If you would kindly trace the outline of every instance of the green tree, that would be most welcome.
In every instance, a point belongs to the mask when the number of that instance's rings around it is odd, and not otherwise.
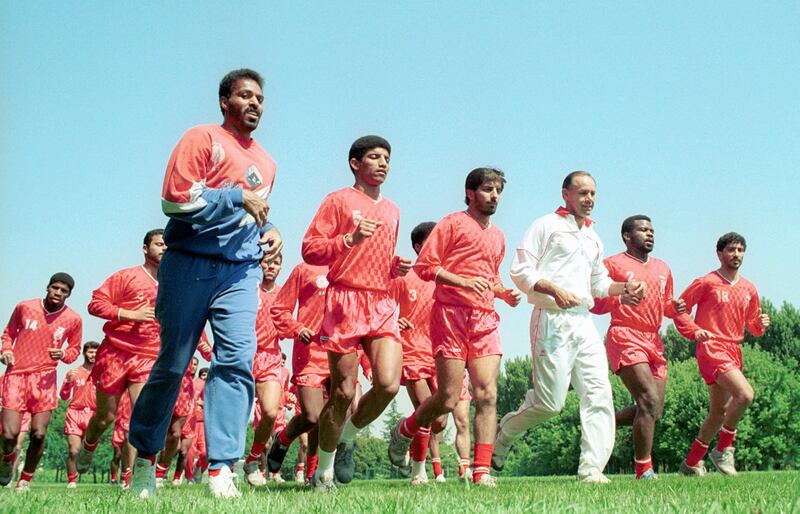
[[[386,411],[384,413],[384,427],[382,433],[383,438],[388,441],[391,438],[390,434],[392,429],[399,421],[406,416],[398,410],[396,400],[397,399],[393,399]]]

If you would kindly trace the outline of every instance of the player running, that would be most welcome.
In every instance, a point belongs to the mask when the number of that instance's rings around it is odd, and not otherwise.
[[[589,173],[577,170],[567,175],[562,184],[562,197],[566,205],[534,221],[517,249],[511,268],[512,281],[528,296],[528,302],[534,305],[530,328],[533,365],[533,387],[517,411],[506,414],[500,422],[492,462],[494,469],[502,469],[510,447],[528,428],[539,424],[559,413],[563,407],[571,383],[579,397],[582,433],[578,480],[585,483],[605,483],[609,481],[602,472],[614,448],[614,409],[606,353],[589,311],[594,305],[594,299],[628,293],[643,299],[647,284],[640,281],[613,282],[603,264],[603,244],[592,227],[593,222],[589,217],[595,203],[596,183]]]
[[[297,388],[298,409],[285,428],[277,433],[270,447],[267,460],[267,468],[270,473],[279,472],[292,441],[304,434],[311,432],[315,433],[321,411],[325,402],[325,388],[330,376],[327,351],[320,345],[319,336],[325,305],[325,295],[328,284],[327,276],[329,271],[328,266],[314,266],[301,262],[291,272],[271,308],[270,312],[278,332],[294,339],[292,354],[292,382]],[[318,448],[316,435],[312,434],[306,456],[305,475],[312,478],[318,463]],[[292,317],[297,306],[297,317]]]
[[[83,351],[84,361],[82,365],[67,372],[60,390],[60,396],[63,401],[71,400],[66,411],[64,433],[67,437],[68,449],[66,464],[68,481],[67,488],[72,489],[77,487],[77,479],[76,458],[80,448],[83,435],[96,408],[96,395],[95,386],[90,376],[94,365],[97,351],[100,344],[94,341],[90,341],[84,344]]]
[[[591,312],[597,314],[611,313],[611,321],[606,340],[606,349],[612,371],[620,377],[634,399],[635,404],[617,412],[615,416],[617,426],[632,426],[633,433],[635,473],[637,479],[657,479],[651,457],[655,424],[662,416],[667,375],[667,363],[659,332],[664,315],[672,319],[685,309],[683,301],[675,301],[673,295],[673,280],[670,268],[666,263],[649,255],[654,245],[654,231],[650,218],[642,214],[625,218],[620,232],[627,251],[606,258],[604,262],[611,279],[618,282],[641,281],[646,283],[649,294],[643,298],[630,294],[596,299]]]
[[[16,455],[15,451],[24,413],[28,411],[31,415],[30,438],[23,469],[16,486],[17,492],[26,493],[44,451],[46,431],[53,411],[58,405],[56,368],[59,360],[68,364],[75,361],[80,353],[82,333],[82,321],[79,315],[64,303],[74,289],[74,279],[66,273],[60,272],[50,278],[44,299],[30,299],[17,304],[2,335],[2,351],[0,362],[7,366],[3,381],[2,440],[0,444],[2,455],[0,462],[0,486],[4,486],[11,482]]]
[[[696,341],[696,355],[700,374],[709,387],[710,406],[708,414],[685,460],[681,464],[680,473],[689,476],[701,476],[706,474],[703,459],[714,436],[719,433],[718,445],[710,453],[710,459],[720,473],[736,476],[734,443],[737,425],[754,398],[753,388],[743,374],[743,364],[740,344],[744,336],[744,328],[755,337],[761,337],[770,323],[770,317],[761,311],[759,296],[755,286],[738,273],[747,249],[744,237],[732,231],[720,237],[716,245],[720,268],[693,281],[680,297],[686,302],[686,313],[675,319],[675,325],[683,337]],[[689,314],[696,305],[697,309],[693,320]]]
[[[108,277],[100,287],[93,292],[88,310],[91,315],[107,320],[103,327],[105,336],[99,348],[91,376],[96,388],[96,411],[89,422],[77,459],[77,472],[88,473],[101,436],[115,421],[121,397],[127,390],[132,404],[135,404],[153,366],[159,351],[159,325],[154,313],[154,307],[158,290],[157,272],[166,249],[162,229],[152,229],[145,234],[142,249],[145,262],[141,265],[121,270]],[[128,456],[122,460],[130,465],[135,455],[130,445],[123,445],[123,450]]]
[[[496,487],[496,481],[489,473],[496,423],[497,380],[501,355],[499,332],[499,317],[495,311],[494,300],[501,299],[513,307],[519,304],[521,296],[518,291],[504,286],[499,276],[499,267],[504,256],[505,247],[503,232],[491,222],[491,216],[495,213],[506,182],[503,172],[493,168],[476,168],[468,174],[465,184],[467,209],[447,216],[434,226],[413,268],[422,280],[435,281],[434,301],[430,318],[430,336],[435,357],[438,389],[416,409],[414,413],[398,423],[392,430],[389,455],[393,464],[402,465],[411,440],[421,429],[427,429],[435,419],[454,410],[461,396],[465,369],[469,370],[475,400],[476,412],[474,421],[475,443],[473,462],[473,483],[484,487]]]
[[[318,490],[334,490],[334,457],[336,457],[336,477],[341,484],[351,482],[354,471],[354,439],[359,431],[380,415],[398,391],[402,364],[402,348],[398,331],[396,302],[389,292],[391,279],[408,271],[411,261],[394,256],[399,226],[399,208],[380,193],[389,171],[391,147],[385,139],[377,136],[366,136],[356,140],[351,147],[348,158],[355,181],[353,186],[333,192],[324,199],[303,239],[302,256],[309,265],[330,265],[329,282],[320,340],[328,353],[331,372],[331,395],[320,416],[319,427],[319,466],[315,477]],[[361,399],[353,415],[346,419],[347,413],[355,394],[359,363],[357,349],[363,347],[373,369],[373,386]]]
[[[181,383],[181,389],[177,400],[173,409],[173,413],[163,449],[159,454],[156,466],[156,488],[164,487],[167,472],[171,466],[173,458],[179,451],[184,430],[187,425],[191,426],[190,418],[193,414],[195,405],[194,382],[194,374],[200,361],[197,357],[193,357]],[[191,431],[187,431],[187,435],[191,435]],[[180,465],[175,467],[180,470]],[[206,337],[202,333],[201,338]],[[180,478],[177,485],[180,485]]]

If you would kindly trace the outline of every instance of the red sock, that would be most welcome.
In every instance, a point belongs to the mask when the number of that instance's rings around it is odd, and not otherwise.
[[[113,482],[117,482],[118,480],[118,474],[116,473],[111,473],[111,481]]]
[[[418,462],[425,462],[428,448],[428,444],[430,436],[430,428],[426,427],[421,427],[413,437],[410,447],[410,455],[413,461]]]
[[[73,483],[77,482],[77,478],[78,474],[77,472],[70,472],[72,473],[68,473],[68,483]]]
[[[306,465],[307,471],[306,476],[312,477],[316,471],[318,467],[318,462],[319,458],[318,453],[314,455],[308,455],[306,461]]]
[[[469,456],[464,457],[463,455],[459,460],[459,478],[462,478],[464,474],[469,467],[470,461]]]
[[[16,458],[16,454],[15,451],[12,451],[11,453],[3,455],[3,461],[9,462],[13,462]]]
[[[24,480],[28,482],[32,481],[35,472],[31,472],[31,473],[23,471],[20,476],[20,481]]]
[[[296,472],[303,472],[305,469],[305,464],[303,463],[298,463],[296,466]]]
[[[437,458],[432,458],[432,464],[434,477],[438,477],[438,476],[442,475],[442,469],[441,458],[435,457]]]
[[[637,479],[641,477],[646,471],[653,468],[652,464],[652,460],[650,456],[643,459],[634,459],[636,477]]]
[[[156,455],[139,455],[139,459],[140,458],[150,461],[151,464],[154,465],[156,464]]]
[[[253,441],[253,443],[249,453],[245,461],[248,463],[259,460],[263,452],[266,445],[262,442]]]
[[[97,448],[99,444],[99,439],[93,443],[89,443],[87,439],[83,441],[83,446],[86,451],[90,452],[94,452]]]
[[[168,469],[168,468],[163,466],[160,464],[156,464],[156,468],[155,473],[156,478],[164,478]]]
[[[198,459],[197,466],[204,472],[208,469],[209,463],[208,459],[206,454],[202,454]]]
[[[719,436],[717,448],[718,451],[722,451],[726,448],[733,446],[733,443],[736,437],[736,428],[731,427],[726,424],[723,424]]]
[[[178,480],[182,477],[183,473],[183,470],[181,469],[176,469],[173,476],[173,480]]]
[[[705,455],[708,449],[708,444],[702,441],[699,438],[694,441],[688,454],[686,458],[686,464],[692,467],[696,466],[699,462]]]
[[[190,481],[194,479],[194,471],[192,466],[187,463],[187,465],[184,471],[185,475],[187,481]]]
[[[285,448],[287,448],[292,444],[293,440],[293,439],[289,438],[286,433],[285,429],[279,433],[278,437],[278,441],[281,446]]]
[[[124,484],[128,486],[130,486],[132,472],[132,468],[128,468],[124,470],[123,471],[121,477]]]
[[[477,483],[483,475],[489,474],[491,460],[494,444],[477,443],[474,445],[473,466],[473,483]]]
[[[208,471],[209,475],[209,477],[215,477],[219,475],[221,471],[221,468],[216,468],[218,469],[211,469]]]
[[[403,420],[400,426],[400,434],[411,439],[417,432],[421,427],[417,422],[415,418],[414,413]]]

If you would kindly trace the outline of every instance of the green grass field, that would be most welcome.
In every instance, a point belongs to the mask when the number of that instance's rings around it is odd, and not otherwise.
[[[715,473],[701,479],[690,479],[673,475],[662,475],[658,482],[637,482],[630,476],[612,476],[612,483],[605,485],[580,485],[571,477],[523,478],[504,478],[495,490],[468,488],[458,481],[412,488],[404,481],[357,481],[331,494],[320,494],[294,484],[273,485],[259,490],[242,488],[245,492],[240,500],[224,502],[212,500],[205,486],[193,485],[162,489],[156,499],[137,500],[110,486],[87,485],[68,492],[62,484],[35,484],[27,495],[18,495],[12,490],[0,490],[0,512],[53,512],[75,514],[85,512],[131,512],[140,513],[163,512],[188,513],[310,512],[332,514],[355,512],[433,512],[441,514],[476,512],[704,512],[800,512],[800,472],[752,472],[741,474],[736,478],[728,478]]]

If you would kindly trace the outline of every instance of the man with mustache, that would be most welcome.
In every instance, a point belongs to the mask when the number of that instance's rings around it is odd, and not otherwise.
[[[533,368],[533,387],[517,411],[506,414],[499,424],[492,463],[494,469],[502,469],[510,447],[528,428],[538,425],[559,413],[563,407],[571,383],[579,397],[582,433],[578,480],[587,483],[605,483],[609,481],[602,473],[614,447],[614,410],[605,349],[589,312],[594,304],[593,298],[631,294],[643,299],[646,288],[645,282],[637,281],[612,281],[603,263],[603,247],[589,217],[595,202],[596,182],[587,171],[574,171],[567,175],[562,184],[563,207],[534,221],[518,247],[511,268],[512,281],[528,296],[528,302],[534,305],[530,327]]]
[[[718,446],[711,450],[710,457],[718,471],[727,475],[736,475],[733,441],[736,435],[736,426],[753,400],[754,391],[744,375],[740,344],[744,335],[744,327],[755,337],[761,337],[770,323],[769,316],[761,312],[759,296],[755,286],[738,273],[747,247],[744,237],[733,231],[720,237],[716,245],[717,255],[721,264],[719,269],[695,280],[681,295],[686,304],[686,312],[675,320],[676,327],[683,337],[697,341],[696,356],[701,376],[709,387],[710,405],[708,414],[686,458],[681,464],[680,473],[687,476],[701,476],[705,474],[703,458],[713,437],[719,432]],[[697,306],[694,320],[689,314]]]

